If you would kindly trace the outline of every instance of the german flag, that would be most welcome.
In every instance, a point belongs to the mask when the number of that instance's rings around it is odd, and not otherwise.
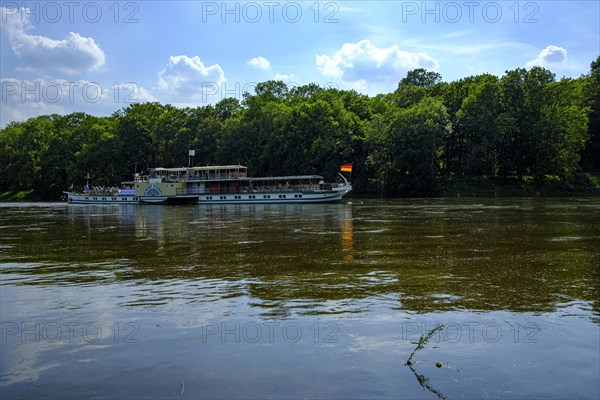
[[[340,167],[341,172],[352,172],[352,165],[350,164],[345,164]]]

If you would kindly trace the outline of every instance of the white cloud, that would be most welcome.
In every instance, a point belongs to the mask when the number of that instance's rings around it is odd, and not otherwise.
[[[287,80],[292,79],[294,78],[294,74],[286,74],[276,73],[273,79],[276,80]]]
[[[548,67],[557,66],[565,66],[567,62],[567,49],[553,45],[550,45],[543,49],[540,53],[536,59],[529,61],[526,65],[528,69],[534,66]]]
[[[103,116],[110,115],[116,111],[133,103],[158,101],[145,89],[133,82],[103,86],[98,83],[85,80],[69,81],[62,79],[46,79],[24,80],[9,78],[0,79],[0,84],[2,88],[2,103],[0,103],[0,127],[12,121],[22,121],[39,115],[56,113],[62,115],[74,112],[84,112],[92,115]]]
[[[288,80],[294,78],[294,74],[290,74],[280,73],[272,70],[270,61],[265,58],[261,56],[257,56],[259,57],[255,57],[248,61],[248,65],[260,70],[266,71],[270,71],[274,74],[273,77],[274,80]]]
[[[267,70],[270,68],[270,62],[265,58],[261,56],[257,56],[259,57],[255,57],[250,60],[249,60],[248,64],[256,69]]]
[[[218,93],[223,84],[226,80],[224,72],[218,63],[207,67],[198,56],[190,57],[183,55],[179,56],[171,56],[166,68],[159,72],[157,90],[166,96],[168,101],[178,104],[192,105],[207,102],[207,96]]]
[[[2,20],[2,30],[6,32],[12,51],[25,65],[25,69],[38,71],[53,70],[70,73],[94,70],[105,64],[105,57],[104,53],[91,37],[83,37],[79,33],[69,32],[63,40],[57,40],[39,35],[32,35],[27,32],[33,29],[29,21],[29,12],[28,8],[12,9],[1,7],[0,12]]]
[[[441,43],[438,39],[438,43],[433,44],[429,43],[416,43],[412,46],[429,50],[433,50],[437,52],[444,52],[459,55],[478,55],[484,58],[483,53],[490,53],[495,52],[496,54],[501,51],[514,53],[515,52],[529,51],[533,48],[532,46],[524,43],[511,41],[487,43],[460,43],[456,41],[453,43]]]
[[[316,55],[316,65],[324,77],[332,78],[347,86],[360,91],[367,91],[372,85],[396,85],[408,71],[417,68],[423,68],[435,70],[439,68],[439,62],[425,53],[415,53],[402,50],[396,45],[386,48],[379,48],[366,39],[355,43],[346,43],[332,55]]]

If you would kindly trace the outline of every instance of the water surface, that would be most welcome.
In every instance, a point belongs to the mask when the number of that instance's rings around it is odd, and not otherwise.
[[[596,199],[437,199],[433,200],[367,200],[361,205],[125,206],[46,204],[0,204],[0,318],[2,324],[0,394],[2,398],[403,398],[598,398],[600,394],[600,202]],[[414,365],[405,365],[420,336],[442,326],[413,357]]]

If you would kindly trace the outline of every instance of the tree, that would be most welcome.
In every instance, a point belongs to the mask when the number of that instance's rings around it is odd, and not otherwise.
[[[12,123],[0,131],[0,143],[2,143],[0,161],[2,159],[0,187],[1,191],[25,191],[32,190],[38,192],[44,192],[45,184],[42,175],[42,164],[43,156],[46,152],[49,144],[55,136],[54,120],[61,117],[54,115],[34,117],[22,123]]]
[[[534,67],[529,70],[521,69],[507,71],[500,81],[503,91],[503,97],[502,112],[498,117],[499,145],[499,163],[500,175],[504,176],[515,174],[521,177],[526,174],[534,176],[538,181],[543,180],[543,173],[538,167],[538,158],[545,150],[541,147],[546,143],[543,139],[544,135],[541,122],[543,105],[549,100],[545,96],[546,87],[554,81],[554,73],[540,67]]]
[[[376,148],[371,150],[378,155],[377,159],[370,158],[369,163],[375,170],[375,185],[382,186],[383,194],[397,196],[433,195],[437,190],[436,180],[439,160],[438,155],[443,137],[450,128],[449,119],[445,106],[440,100],[426,98],[409,108],[397,110],[391,116],[391,122],[386,126],[385,122],[379,117],[375,119],[371,127],[386,128],[386,132],[377,133],[371,129],[369,137]]]
[[[499,114],[502,100],[502,90],[497,78],[491,75],[485,75],[485,78],[473,83],[468,96],[463,100],[461,108],[456,112],[456,123],[454,127],[455,136],[460,139],[456,142],[461,162],[460,172],[470,175],[494,175],[496,164],[496,149],[498,138],[497,118]]]
[[[238,99],[234,97],[227,97],[218,102],[215,106],[216,115],[223,120],[234,116],[242,110],[242,107]]]
[[[235,116],[240,112],[241,108],[237,99],[231,99],[236,101],[230,101],[228,97],[214,107],[210,106],[200,107],[190,110],[187,125],[190,131],[190,148],[196,150],[195,159],[196,165],[208,165],[217,163],[217,143],[222,134],[222,129],[224,121]],[[227,112],[223,112],[226,108]]]
[[[156,135],[158,122],[160,117],[164,111],[164,106],[155,102],[153,103],[136,103],[132,104],[117,114],[118,121],[117,130],[121,144],[121,148],[119,152],[119,158],[121,161],[120,170],[122,179],[130,179],[134,172],[139,172],[145,168],[156,165]]]
[[[442,80],[442,76],[438,73],[433,71],[428,71],[422,68],[418,68],[408,72],[406,77],[401,80],[399,86],[411,86],[427,88],[431,88]]]
[[[422,99],[428,96],[434,86],[442,80],[441,74],[420,68],[408,72],[406,77],[401,80],[395,92],[395,101],[397,106],[401,108],[409,107],[417,103]]]
[[[545,104],[541,108],[540,115],[539,128],[542,133],[536,147],[536,168],[535,172],[537,180],[543,180],[548,176],[557,176],[565,180],[572,178],[578,170],[581,152],[584,147],[587,138],[588,108],[584,107],[583,87],[577,80],[565,78],[560,81],[549,84],[544,91]]]
[[[585,95],[587,104],[590,108],[588,130],[588,138],[584,149],[582,155],[584,165],[589,169],[600,170],[600,55],[591,64],[591,68],[589,74],[584,78],[585,90]]]
[[[283,100],[287,95],[289,90],[285,82],[281,81],[273,80],[264,82],[258,83],[255,88],[256,97],[263,98],[269,100],[276,100],[274,99]]]

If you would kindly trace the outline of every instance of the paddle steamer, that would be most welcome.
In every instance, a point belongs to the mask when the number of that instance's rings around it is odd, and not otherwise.
[[[147,174],[135,174],[132,182],[123,182],[120,188],[93,187],[87,184],[82,193],[64,192],[69,203],[90,204],[145,204],[193,203],[208,204],[231,203],[308,203],[339,202],[345,194],[352,190],[352,185],[345,176],[340,173],[338,182],[325,184],[324,177],[317,175],[279,176],[269,177],[250,177],[247,173],[247,167],[242,165],[225,165],[223,166],[210,166],[171,168],[154,168],[149,170]],[[341,172],[351,172],[351,165],[346,165],[341,167]]]

